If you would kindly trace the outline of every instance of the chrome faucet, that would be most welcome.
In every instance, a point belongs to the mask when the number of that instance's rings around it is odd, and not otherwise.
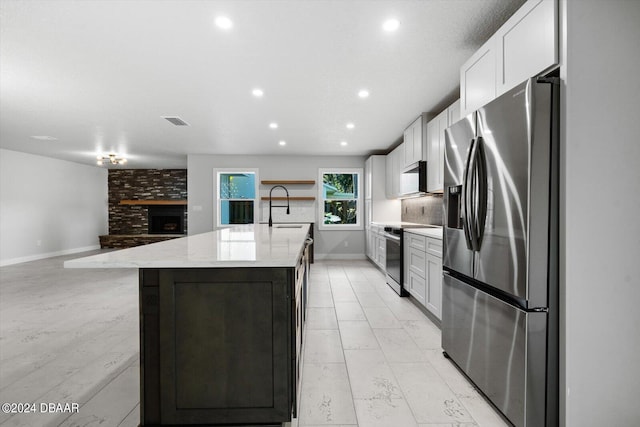
[[[269,198],[269,227],[272,227],[273,223],[272,218],[272,207],[286,207],[286,215],[290,214],[289,195],[288,191],[285,186],[279,185],[275,185],[270,189]],[[277,205],[273,206],[272,203],[272,197],[271,197],[273,190],[278,187],[280,187],[285,190],[287,199],[287,204],[286,206],[282,205]]]

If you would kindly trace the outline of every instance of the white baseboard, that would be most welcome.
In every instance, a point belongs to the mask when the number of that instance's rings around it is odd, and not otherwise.
[[[51,252],[27,256],[9,259],[0,261],[0,267],[44,259],[59,256],[100,249],[100,245],[94,245],[90,246],[83,247]]]
[[[321,260],[366,260],[367,258],[365,254],[328,254],[324,254],[314,253],[314,259]]]

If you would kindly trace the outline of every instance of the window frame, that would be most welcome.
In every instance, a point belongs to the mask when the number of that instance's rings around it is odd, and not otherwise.
[[[215,195],[214,199],[215,225],[216,228],[227,228],[241,225],[243,224],[221,224],[221,200],[253,200],[253,224],[258,224],[259,222],[260,213],[259,174],[259,169],[255,168],[214,168],[213,173]],[[254,174],[255,197],[252,199],[221,199],[220,194],[220,174],[230,174],[228,173],[239,174]]]
[[[318,173],[318,229],[325,231],[330,230],[335,231],[356,230],[364,230],[363,217],[364,204],[362,191],[363,187],[364,172],[364,168],[319,168]],[[356,224],[324,224],[324,208],[326,200],[333,200],[324,198],[323,179],[324,174],[357,174],[357,197],[353,199],[340,199],[343,200],[354,200],[356,203]]]

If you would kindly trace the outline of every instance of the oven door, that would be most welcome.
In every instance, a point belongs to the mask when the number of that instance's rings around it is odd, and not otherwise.
[[[385,234],[386,242],[386,269],[387,283],[394,291],[400,295],[402,295],[402,282],[401,278],[402,262],[402,256],[401,251],[402,245],[400,236],[386,232]]]

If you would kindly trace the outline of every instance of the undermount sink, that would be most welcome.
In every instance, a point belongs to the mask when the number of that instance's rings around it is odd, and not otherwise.
[[[284,225],[280,224],[282,225],[274,225],[274,228],[302,228],[302,225]]]

